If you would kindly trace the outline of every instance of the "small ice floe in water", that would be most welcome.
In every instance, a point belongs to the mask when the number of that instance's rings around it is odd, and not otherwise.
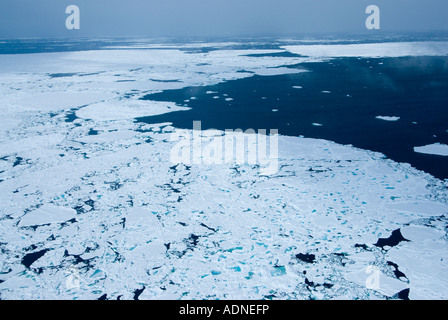
[[[196,100],[198,98],[196,97],[191,97],[190,100]]]
[[[420,153],[436,155],[444,156],[448,156],[448,145],[443,144],[439,143],[433,143],[435,144],[425,145],[427,146],[414,147],[414,151]]]
[[[272,112],[277,112],[279,110],[277,109],[272,109]]]
[[[233,101],[233,98],[227,98],[224,100],[229,101]]]
[[[318,123],[314,123],[311,125],[316,126],[323,126],[323,124]]]
[[[394,116],[377,116],[376,119],[378,119],[388,121],[396,121],[400,119],[400,117]]]
[[[291,88],[298,89],[302,89],[302,86],[294,86]]]
[[[213,91],[206,91],[206,94],[216,94],[219,92]]]
[[[213,96],[213,99],[219,99],[221,97],[217,96]]]
[[[330,91],[325,90],[320,92],[327,94],[331,93],[331,91]]]

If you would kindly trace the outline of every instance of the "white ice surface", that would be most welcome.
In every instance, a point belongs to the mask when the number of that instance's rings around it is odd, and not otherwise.
[[[33,111],[37,110],[45,112],[51,111],[55,111],[79,107],[112,98],[116,95],[112,93],[90,92],[72,92],[68,91],[63,92],[59,91],[57,92],[35,93],[34,94],[24,93],[16,94],[16,99],[12,98],[9,103],[21,109]]]
[[[415,242],[419,242],[419,243],[427,241],[441,240],[445,234],[441,230],[437,230],[437,229],[424,226],[416,225],[411,225],[405,227],[401,229],[402,236],[406,239]]]
[[[397,121],[401,118],[400,117],[394,116],[376,116],[376,119],[378,119],[386,121]]]
[[[24,215],[20,220],[18,225],[19,227],[32,226],[64,222],[74,218],[76,213],[76,211],[70,208],[61,207],[46,205],[41,207]]]
[[[357,44],[344,44],[322,45],[301,45],[283,46],[284,49],[292,53],[313,57],[323,58],[336,57],[366,57],[364,58],[389,57],[418,56],[443,56],[448,55],[448,42],[435,42],[427,41],[425,42],[399,42],[379,43]]]
[[[407,288],[407,283],[395,278],[389,276],[380,271],[378,278],[378,287],[377,291],[386,296],[392,296],[397,293]],[[360,266],[360,268],[356,270],[348,272],[345,276],[346,279],[355,283],[361,286],[366,286],[366,279],[372,274],[366,273],[366,266]],[[367,298],[371,298],[370,296]]]
[[[161,228],[162,226],[157,217],[157,212],[147,209],[143,207],[137,207],[130,210],[126,217],[126,225],[128,228],[146,226],[158,227]]]
[[[307,71],[303,69],[295,69],[283,67],[277,67],[279,68],[275,68],[255,69],[253,71],[254,73],[261,76],[271,76],[289,74],[294,74],[303,72]],[[253,70],[249,70],[247,71],[251,71]]]
[[[421,199],[417,201],[398,201],[390,204],[386,207],[390,210],[393,210],[400,213],[416,213],[425,216],[435,216],[442,215],[448,213],[448,205],[431,201]]]
[[[436,155],[444,156],[448,156],[448,145],[437,143],[428,145],[424,146],[414,147],[414,151],[420,153]]]
[[[177,106],[172,102],[165,102],[142,100],[114,100],[91,104],[76,111],[76,115],[81,118],[99,121],[131,119],[139,117],[158,115],[174,111],[187,110],[191,108]]]

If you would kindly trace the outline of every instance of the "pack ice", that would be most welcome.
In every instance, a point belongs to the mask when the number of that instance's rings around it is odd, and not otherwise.
[[[267,176],[258,166],[231,163],[218,165],[188,165],[170,163],[170,133],[180,131],[169,123],[142,124],[135,117],[189,109],[172,103],[138,100],[150,92],[230,81],[257,74],[267,76],[293,72],[287,67],[313,60],[309,58],[253,55],[283,51],[220,49],[219,43],[216,50],[208,52],[187,52],[180,47],[126,48],[80,52],[9,55],[0,56],[0,234],[0,298],[5,299],[180,299],[384,299],[389,298],[448,299],[447,184],[409,166],[389,160],[380,154],[324,140],[279,136],[279,171]],[[302,46],[288,49],[303,53]],[[320,46],[318,56],[328,55]],[[385,48],[395,50],[397,45]]]

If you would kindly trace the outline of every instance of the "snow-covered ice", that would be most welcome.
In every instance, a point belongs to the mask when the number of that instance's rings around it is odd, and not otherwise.
[[[362,57],[366,58],[385,57],[423,56],[443,56],[448,55],[448,42],[440,41],[441,42],[432,41],[416,42],[396,42],[374,43],[352,44],[334,44],[318,45],[314,44],[310,45],[292,45],[282,47],[286,50],[292,53],[318,58],[341,57]]]
[[[188,110],[191,108],[178,106],[174,103],[143,100],[131,100],[110,100],[91,104],[76,111],[76,116],[85,119],[100,121],[130,119],[147,116],[153,116],[175,111]]]
[[[420,153],[436,155],[444,156],[448,156],[448,145],[443,144],[439,143],[433,143],[435,144],[431,144],[424,146],[422,146],[414,147],[414,151]]]
[[[394,116],[376,116],[376,119],[378,119],[386,121],[397,121],[401,118],[400,117]]]
[[[2,116],[0,134],[0,298],[5,299],[95,299],[106,294],[109,299],[132,299],[136,290],[142,290],[139,299],[169,298],[174,299],[306,299],[313,298],[386,299],[407,288],[411,299],[446,299],[448,295],[446,222],[448,215],[446,183],[404,164],[394,162],[377,153],[323,140],[279,136],[279,172],[266,176],[258,165],[228,163],[219,165],[171,163],[169,156],[175,142],[169,140],[172,132],[186,132],[167,123],[144,124],[134,120],[138,117],[188,109],[171,103],[140,100],[146,93],[197,85],[210,85],[260,74],[274,75],[307,60],[299,57],[247,56],[268,50],[216,50],[204,54],[164,48],[147,50],[134,49],[0,56],[0,85]],[[381,272],[379,289],[366,288],[368,266],[375,266]],[[67,285],[71,270],[78,271],[80,282],[76,287]],[[233,133],[216,131],[206,139]],[[75,73],[71,76],[52,77],[50,73]],[[393,238],[399,233],[405,240]],[[155,80],[178,79],[173,82]]]
[[[31,212],[25,214],[23,218],[21,218],[18,225],[19,227],[30,226],[36,226],[54,223],[60,222],[64,222],[74,218],[76,214],[76,211],[70,208],[59,207],[55,206],[45,205]]]

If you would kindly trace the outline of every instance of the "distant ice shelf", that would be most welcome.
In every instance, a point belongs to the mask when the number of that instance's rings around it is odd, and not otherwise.
[[[448,55],[448,42],[444,41],[421,41],[419,42],[393,42],[375,43],[353,44],[337,44],[317,45],[313,44],[305,45],[296,45],[284,46],[283,48],[289,52],[306,56],[318,58],[352,57],[374,58],[381,57],[393,57],[416,56],[433,56]]]

